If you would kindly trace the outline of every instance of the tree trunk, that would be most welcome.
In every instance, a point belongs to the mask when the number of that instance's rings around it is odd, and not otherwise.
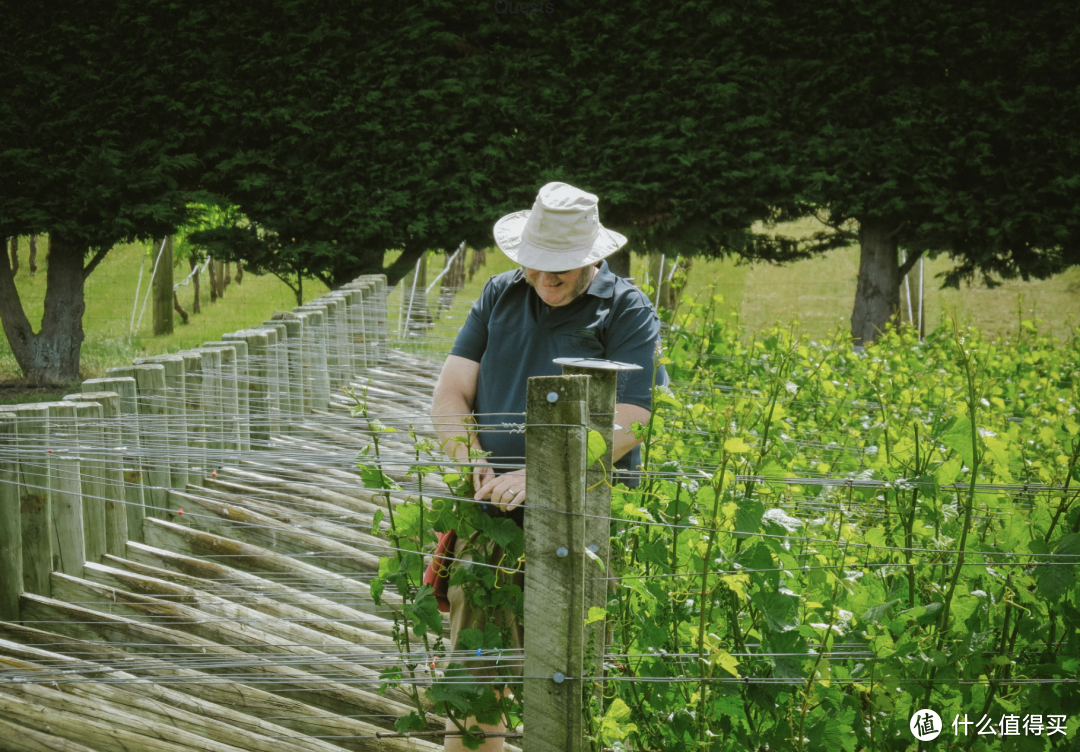
[[[172,334],[173,330],[173,247],[172,236],[165,238],[164,249],[159,248],[160,260],[156,262],[157,269],[153,281],[153,331],[154,335]]]
[[[242,282],[243,272],[243,261],[240,259],[237,263],[237,271],[235,279],[236,283],[239,284]]]
[[[471,281],[476,271],[486,265],[486,250],[481,248],[473,249],[473,254],[468,271],[468,280]]]
[[[208,261],[207,268],[209,279],[211,303],[216,303],[218,296],[217,274],[214,261],[211,257]]]
[[[14,236],[10,238],[11,273],[14,277],[16,275],[19,269],[18,248],[18,236]]]
[[[193,284],[194,294],[192,314],[197,314],[201,312],[200,289],[200,272],[198,268],[198,261],[192,256],[189,260],[190,267],[193,271]]]
[[[222,288],[222,293],[226,287],[227,288],[231,281],[231,266],[229,262],[226,262],[224,269],[224,276]]]
[[[37,270],[36,256],[37,256],[37,235],[31,235],[29,241],[29,274],[32,279],[35,275]]]
[[[84,338],[82,318],[85,309],[83,267],[84,248],[68,243],[50,233],[50,258],[47,271],[46,292],[41,329],[36,335],[23,310],[7,255],[1,253],[0,274],[0,319],[14,356],[25,377],[33,383],[72,383],[79,379],[81,345]]]
[[[610,256],[606,259],[608,264],[609,270],[618,277],[627,278],[631,277],[631,255],[629,251],[624,248]]]
[[[852,317],[852,337],[855,345],[864,345],[874,341],[899,310],[901,277],[899,273],[898,248],[895,232],[898,222],[878,219],[860,220],[859,238],[860,244],[860,264],[855,302]]]
[[[189,317],[187,312],[182,307],[179,301],[176,291],[174,289],[173,296],[173,306],[175,311],[181,316],[182,322],[185,325],[189,323]]]

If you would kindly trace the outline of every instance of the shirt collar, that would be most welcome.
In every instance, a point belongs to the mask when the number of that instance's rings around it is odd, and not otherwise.
[[[602,260],[598,273],[588,289],[586,291],[587,294],[600,298],[609,298],[613,296],[617,278],[609,269],[606,260]]]

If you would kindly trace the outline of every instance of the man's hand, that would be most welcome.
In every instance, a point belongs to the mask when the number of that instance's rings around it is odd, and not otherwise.
[[[478,489],[474,497],[477,501],[489,499],[502,511],[511,511],[523,502],[526,494],[525,485],[525,469],[519,469],[500,476],[491,475]],[[486,469],[491,472],[490,468]]]

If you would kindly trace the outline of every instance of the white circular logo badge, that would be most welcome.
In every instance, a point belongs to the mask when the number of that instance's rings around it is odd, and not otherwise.
[[[942,722],[940,717],[935,711],[928,709],[922,709],[917,711],[912,715],[909,726],[915,738],[921,741],[930,741],[936,739],[942,731]]]

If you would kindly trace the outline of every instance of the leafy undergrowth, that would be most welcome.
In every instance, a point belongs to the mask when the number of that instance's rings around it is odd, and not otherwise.
[[[1080,562],[1080,393],[1080,340],[1050,340],[1025,321],[1018,342],[991,341],[955,325],[938,328],[923,343],[910,331],[890,331],[865,351],[853,351],[846,338],[803,343],[795,330],[777,327],[753,338],[718,311],[716,298],[671,315],[664,357],[673,386],[656,390],[651,422],[636,428],[644,441],[642,483],[636,488],[615,487],[612,508],[613,585],[606,613],[613,640],[591,673],[605,700],[586,707],[591,745],[597,750],[796,750],[800,752],[915,749],[1034,750],[1075,748],[1080,730]],[[383,561],[375,591],[387,583],[405,596],[400,644],[408,652],[409,626],[427,650],[439,650],[432,589],[420,583],[423,553],[432,551],[434,532],[457,528],[477,543],[498,542],[509,564],[520,552],[520,535],[496,528],[471,505],[440,499],[423,506],[413,500],[392,510],[396,556]],[[445,713],[517,720],[521,709],[453,667],[426,694]],[[520,607],[519,592],[493,581],[475,588],[494,605]],[[498,629],[469,635],[464,647],[488,655],[507,644]],[[371,487],[389,487],[376,457],[361,458]],[[415,476],[432,470],[434,447],[417,445]],[[460,567],[452,580],[496,576]],[[419,729],[420,692],[415,716],[400,723],[400,730]],[[468,479],[448,472],[451,486]]]
[[[609,676],[642,680],[605,682],[613,730],[606,739],[630,749],[701,750],[901,750],[919,747],[911,725],[917,710],[930,709],[940,716],[938,743],[958,749],[1038,750],[1075,743],[1080,717],[1080,589],[1076,576],[1080,554],[1079,344],[1042,338],[1027,321],[1025,338],[1014,344],[984,341],[976,331],[939,327],[922,345],[912,332],[890,332],[864,352],[854,352],[845,341],[801,344],[793,331],[776,328],[750,342],[709,304],[675,316],[664,361],[675,386],[655,396],[652,424],[644,428],[647,475],[642,488],[615,493],[614,569],[621,577],[608,609],[616,640],[609,650]]]

